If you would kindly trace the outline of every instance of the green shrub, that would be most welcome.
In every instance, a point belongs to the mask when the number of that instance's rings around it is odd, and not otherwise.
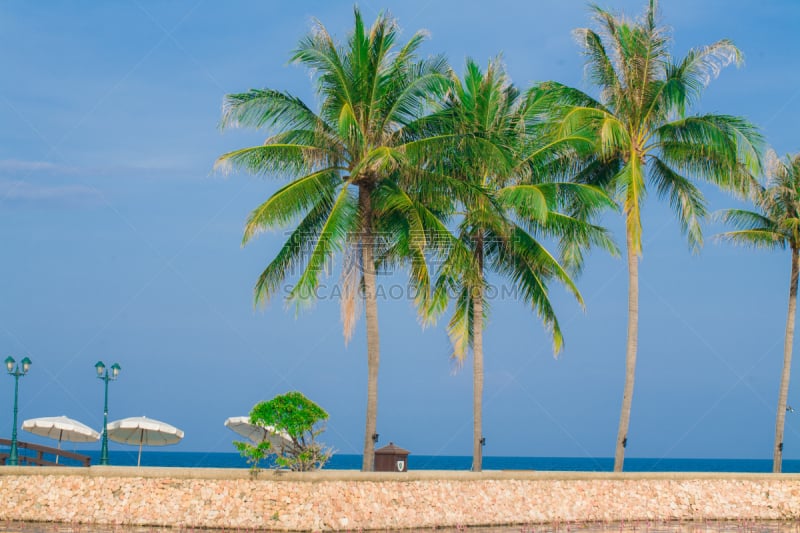
[[[325,430],[324,423],[328,417],[327,412],[299,392],[290,392],[256,404],[250,412],[250,422],[261,427],[270,426],[286,438],[279,439],[279,446],[273,446],[267,440],[257,445],[244,442],[233,442],[238,450],[247,460],[253,472],[258,472],[260,462],[274,454],[276,466],[294,471],[307,471],[319,469],[326,463],[332,454],[332,450],[315,440]]]

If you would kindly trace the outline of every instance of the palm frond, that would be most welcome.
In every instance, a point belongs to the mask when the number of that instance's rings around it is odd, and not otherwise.
[[[350,171],[351,176],[361,176],[366,180],[370,180],[374,179],[378,176],[392,175],[403,163],[405,158],[403,153],[395,148],[390,146],[379,146],[370,150],[360,158]],[[359,180],[354,180],[357,184]]]
[[[447,74],[447,62],[443,55],[417,62],[410,65],[394,66],[396,75],[389,78],[394,84],[386,92],[387,96],[382,104],[384,108],[381,119],[376,127],[385,132],[398,131],[397,135],[402,137],[404,126],[425,115],[432,99],[440,99],[450,87],[450,80]]]
[[[591,81],[600,87],[603,94],[603,100],[609,100],[613,91],[618,91],[621,84],[613,63],[607,52],[600,36],[595,32],[587,28],[582,28],[574,31],[575,36],[581,46],[586,57],[586,70]]]
[[[743,209],[726,209],[714,213],[714,219],[742,230],[756,230],[779,233],[779,226],[772,220],[766,216],[756,212]]]
[[[754,126],[742,118],[725,115],[698,115],[663,124],[654,133],[662,152],[662,158],[675,168],[694,173],[699,178],[710,181],[726,189],[743,194],[749,192],[752,176],[760,173],[762,165],[761,158],[762,136]],[[711,165],[703,165],[704,158]]]
[[[552,211],[564,209],[570,210],[577,205],[583,207],[579,211],[583,213],[596,213],[608,209],[616,209],[616,204],[602,188],[582,183],[566,182],[539,183],[536,186],[547,199],[548,209]]]
[[[288,295],[287,300],[294,303],[297,310],[316,299],[320,279],[323,275],[327,275],[330,262],[336,253],[343,251],[350,236],[357,232],[359,220],[357,216],[358,212],[355,199],[347,187],[342,187],[314,241],[309,242],[306,266]]]
[[[649,161],[650,169],[650,175],[656,186],[657,193],[659,197],[668,199],[670,206],[675,213],[682,230],[688,237],[690,246],[696,251],[702,245],[703,239],[700,222],[707,214],[705,199],[699,189],[686,178],[677,173],[659,158],[652,156]]]
[[[641,206],[644,200],[646,193],[642,166],[639,160],[631,159],[614,180],[617,187],[623,199],[623,209],[626,221],[626,226],[630,240],[629,245],[634,253],[640,254],[642,242]]]
[[[345,102],[341,107],[337,123],[338,136],[343,140],[346,146],[350,147],[352,151],[359,152],[366,143],[366,137],[355,111],[349,102]]]
[[[314,166],[337,166],[339,162],[337,153],[311,145],[302,145],[294,144],[269,144],[241,149],[224,154],[217,159],[213,170],[228,173],[235,169],[243,170],[251,174],[278,177],[292,176]]]
[[[800,157],[789,155],[784,159],[780,159],[774,151],[770,150],[766,157],[767,169],[766,184],[756,182],[750,190],[750,198],[757,210],[729,209],[714,214],[715,218],[737,229],[717,236],[719,240],[727,241],[732,243],[759,248],[790,248],[795,251],[800,249]]]
[[[359,317],[362,309],[363,265],[359,247],[350,242],[346,247],[343,254],[341,281],[341,291],[340,314],[345,342],[346,346],[352,338]]]
[[[579,90],[554,81],[547,81],[534,84],[525,94],[524,102],[521,111],[525,127],[530,131],[540,129],[545,137],[557,137],[565,133],[558,130],[563,119],[574,107],[598,109],[602,112],[609,112],[605,106],[589,95]],[[567,135],[583,135],[580,124],[576,127],[572,127]]]
[[[458,364],[462,364],[466,357],[469,349],[473,343],[473,330],[474,316],[471,293],[467,287],[462,287],[458,294],[454,307],[453,314],[448,324],[447,330],[453,349],[451,356]]]
[[[576,106],[572,108],[561,118],[557,134],[562,137],[567,137],[574,134],[580,134],[588,129],[597,132],[597,150],[601,157],[608,159],[629,147],[631,140],[630,135],[625,126],[617,117],[606,111],[596,108]]]
[[[767,249],[785,249],[787,245],[784,235],[772,231],[753,229],[751,230],[741,230],[721,233],[715,236],[716,239],[722,241],[738,245],[756,248]]]
[[[309,242],[316,238],[328,217],[331,207],[330,201],[320,200],[308,213],[291,234],[274,258],[260,275],[254,289],[254,301],[256,305],[266,303],[275,292],[279,290],[287,277],[303,268],[306,257],[305,253]]]
[[[543,228],[542,233],[558,239],[559,251],[559,261],[571,274],[580,274],[584,265],[584,253],[593,248],[603,249],[613,257],[620,257],[621,253],[609,230],[605,227],[589,223],[584,220],[558,213],[549,215],[547,226]]]
[[[680,117],[684,115],[687,109],[697,103],[701,95],[702,90],[707,87],[711,80],[719,76],[722,69],[733,63],[739,66],[742,62],[742,55],[738,48],[729,40],[721,40],[711,45],[697,49],[691,49],[679,64],[666,64],[665,81],[659,99],[664,101],[670,109],[676,109]]]
[[[301,39],[291,57],[290,62],[304,64],[311,72],[316,74],[318,92],[326,98],[324,109],[334,109],[333,116],[338,116],[341,105],[346,102],[352,106],[355,101],[352,81],[342,60],[347,54],[338,47],[334,40],[325,27],[321,22],[315,20],[311,33]],[[356,11],[356,20],[360,19],[360,12]]]
[[[438,262],[439,266],[436,278],[432,286],[431,292],[421,317],[426,323],[434,323],[446,309],[452,295],[456,293],[466,286],[473,286],[479,282],[482,275],[477,267],[471,246],[471,242],[466,239],[461,239],[451,234],[447,228],[442,228],[445,230],[438,232],[435,236],[438,242],[432,259]]]
[[[548,188],[542,189],[543,185],[516,185],[503,188],[497,194],[497,198],[501,205],[523,219],[533,221],[542,224],[546,222],[549,212],[549,205],[547,193],[552,197],[552,188]]]
[[[563,338],[555,311],[550,300],[547,284],[548,279],[558,279],[575,297],[582,306],[582,297],[569,275],[552,255],[530,235],[519,227],[514,227],[509,240],[501,241],[498,251],[496,269],[506,275],[519,290],[519,298],[530,305],[532,309],[542,321],[545,328],[552,336],[554,353],[558,354],[563,346]]]
[[[265,202],[251,212],[246,222],[242,245],[246,244],[250,239],[258,233],[276,226],[284,226],[290,223],[312,206],[324,201],[332,202],[336,187],[341,185],[340,170],[331,168],[309,174],[282,187],[277,191]]]
[[[265,127],[277,128],[281,130],[320,130],[330,132],[331,128],[298,98],[288,93],[269,89],[252,89],[248,92],[226,95],[223,104],[223,111],[220,126],[224,128],[254,128],[259,129]]]

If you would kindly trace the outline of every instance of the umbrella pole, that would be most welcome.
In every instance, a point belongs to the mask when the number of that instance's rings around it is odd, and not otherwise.
[[[57,446],[58,452],[56,455],[55,463],[58,465],[60,456],[61,444],[61,443],[63,436],[63,430],[60,430],[59,435],[58,444]]]
[[[141,429],[139,450],[137,462],[137,467],[140,467],[142,449],[143,441],[143,437],[144,429]]]

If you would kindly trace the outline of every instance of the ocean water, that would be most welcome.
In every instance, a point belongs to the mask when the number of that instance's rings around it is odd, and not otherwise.
[[[625,458],[625,471],[636,472],[650,471],[659,472],[772,472],[772,459],[709,459],[675,458],[664,459],[650,458]],[[484,470],[590,471],[613,471],[613,458],[559,457],[515,457],[485,456],[483,462]],[[142,454],[141,466],[232,468],[248,468],[246,461],[237,453],[169,452],[144,450]],[[413,470],[469,470],[471,466],[471,456],[432,456],[411,454],[408,458],[408,469]],[[361,466],[361,455],[335,454],[324,468],[329,469],[358,470]],[[112,450],[109,457],[111,465],[124,466],[136,466],[137,451],[124,451]],[[789,473],[800,473],[800,460],[783,460],[783,471]],[[99,451],[81,451],[92,458],[92,464],[99,464]]]

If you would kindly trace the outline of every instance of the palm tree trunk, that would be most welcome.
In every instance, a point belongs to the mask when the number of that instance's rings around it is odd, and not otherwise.
[[[479,273],[478,285],[472,292],[473,320],[472,326],[473,330],[473,458],[472,471],[478,472],[482,471],[482,409],[484,374],[483,351],[482,339],[483,317],[483,244],[482,239],[480,235],[476,241],[476,256]]]
[[[627,226],[627,253],[629,277],[628,310],[628,322],[626,356],[626,373],[622,404],[615,452],[614,471],[619,472],[623,471],[624,456],[630,419],[633,392],[638,344],[638,263],[639,259],[631,228]]]
[[[782,460],[783,442],[791,365],[798,285],[798,273],[800,265],[797,247],[791,246],[791,272],[790,291],[785,334],[784,353],[784,358],[779,393],[776,421],[773,468],[773,473],[780,473],[782,468]]]
[[[380,360],[375,267],[373,252],[374,248],[374,236],[372,230],[372,211],[370,189],[362,185],[359,190],[359,205],[364,223],[361,238],[362,265],[364,282],[368,369],[368,387],[365,432],[362,471],[374,471],[374,451],[375,441],[374,436],[377,432],[378,373]]]

